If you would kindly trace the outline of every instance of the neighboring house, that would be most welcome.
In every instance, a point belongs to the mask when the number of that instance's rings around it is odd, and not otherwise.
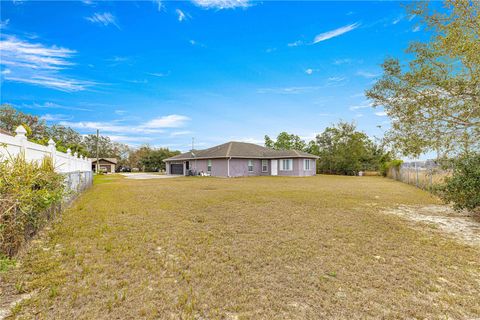
[[[195,150],[178,155],[164,160],[166,166],[167,174],[172,175],[186,175],[190,171],[197,174],[202,173],[223,177],[256,176],[311,176],[316,174],[316,162],[317,156],[305,152],[293,150],[275,150],[250,143],[236,142],[232,141],[218,146],[203,150]]]
[[[115,158],[99,158],[99,168],[101,172],[108,173],[114,173],[116,169],[117,159]],[[97,160],[96,158],[91,158],[92,166],[92,171],[96,172]]]

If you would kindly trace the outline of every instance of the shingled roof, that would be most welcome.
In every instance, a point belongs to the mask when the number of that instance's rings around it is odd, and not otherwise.
[[[281,158],[319,158],[316,156],[302,151],[292,150],[276,150],[260,146],[255,144],[242,142],[231,141],[208,149],[200,150],[195,150],[180,154],[170,158],[165,159],[164,161],[191,160],[196,159],[232,158],[264,159]]]

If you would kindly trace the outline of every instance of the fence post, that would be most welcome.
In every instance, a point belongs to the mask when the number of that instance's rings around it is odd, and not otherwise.
[[[417,188],[418,186],[418,181],[419,183],[418,179],[419,181],[418,177],[419,179],[418,174],[418,169],[417,162],[415,162],[415,178],[416,176],[415,180],[415,184]]]
[[[27,139],[26,135],[27,131],[22,125],[20,125],[16,128],[15,133],[16,133],[15,137],[19,142],[20,144],[21,154],[22,152],[25,158],[27,157],[26,152],[26,143]]]
[[[56,143],[52,140],[54,139],[49,139],[48,143],[48,147],[51,157],[54,168],[56,167]]]

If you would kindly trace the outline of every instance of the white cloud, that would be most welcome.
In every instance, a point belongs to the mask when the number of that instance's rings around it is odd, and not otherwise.
[[[275,94],[300,94],[312,92],[320,89],[324,87],[322,86],[295,86],[297,87],[293,87],[271,88],[263,88],[257,89],[257,93],[262,94],[270,94],[268,93]]]
[[[346,58],[342,59],[335,59],[333,63],[335,65],[351,64],[352,63],[352,59]]]
[[[215,9],[220,10],[225,9],[246,8],[250,6],[251,4],[249,0],[192,0],[193,3],[198,6],[207,9]]]
[[[162,11],[164,8],[164,4],[163,6],[162,0],[152,0],[153,3],[157,5],[157,7],[158,11]]]
[[[313,43],[314,44],[336,37],[351,31],[359,27],[360,25],[359,23],[356,23],[348,25],[336,29],[319,34],[314,38]]]
[[[299,46],[303,44],[303,41],[299,40],[292,42],[287,44],[287,46],[291,47],[295,47]]]
[[[3,28],[7,27],[7,24],[8,26],[10,20],[8,19],[7,19],[3,21],[0,20],[0,29]]]
[[[72,119],[72,116],[68,116],[63,114],[46,114],[40,117],[40,118],[46,121],[61,121],[68,120]]]
[[[179,136],[192,134],[194,132],[190,131],[175,131],[177,132],[173,132],[169,135],[173,137]]]
[[[142,126],[122,125],[118,125],[113,122],[101,122],[85,121],[75,122],[65,121],[61,121],[60,124],[66,126],[76,129],[94,131],[98,129],[105,132],[112,133],[140,134],[147,134],[160,133],[164,132],[163,130],[146,128]]]
[[[380,117],[387,116],[386,112],[382,111],[378,111],[380,112],[375,112],[375,115],[380,116]]]
[[[170,74],[169,70],[167,73],[146,73],[149,75],[157,77],[165,77],[169,75]]]
[[[392,24],[395,25],[399,23],[404,17],[405,16],[401,15],[399,16],[392,21]]]
[[[1,73],[3,75],[7,75],[11,73],[11,70],[9,69],[4,69],[6,70],[2,70]]]
[[[92,16],[84,18],[92,23],[101,25],[106,26],[113,25],[119,29],[120,29],[120,26],[118,25],[116,17],[112,14],[108,12],[103,12],[105,13],[94,13]]]
[[[379,74],[378,73],[374,73],[360,70],[356,74],[363,77],[368,78],[375,78],[379,76]]]
[[[118,115],[123,115],[127,113],[127,112],[126,110],[122,110],[118,109],[120,110],[115,110],[114,113]]]
[[[120,124],[122,121],[115,120],[107,122],[85,121],[76,122],[66,121],[60,121],[59,124],[87,132],[95,132],[97,129],[108,135],[113,134],[118,140],[123,139],[124,142],[128,140],[127,134],[132,136],[131,141],[138,141],[138,137],[134,135],[144,135],[164,133],[166,128],[176,128],[181,127],[191,118],[181,115],[169,115],[150,120],[146,122],[134,124]],[[184,134],[188,134],[188,131],[176,132],[176,135]],[[170,135],[174,136],[175,132]]]
[[[313,69],[309,68],[305,70],[305,73],[309,75],[313,74]]]
[[[415,26],[412,30],[412,32],[419,32],[421,29],[421,27],[419,26]]]
[[[187,15],[181,10],[180,9],[176,9],[175,12],[176,12],[178,17],[178,21],[181,22],[187,19]]]
[[[74,64],[71,59],[76,51],[56,46],[48,46],[38,43],[34,43],[20,39],[14,36],[7,35],[0,38],[1,56],[0,64],[8,68],[9,71],[2,74],[5,80],[9,81],[27,83],[41,86],[63,91],[69,92],[85,90],[89,86],[93,85],[93,82],[79,80],[59,75],[60,71]]]
[[[26,108],[33,109],[51,109],[65,110],[86,111],[92,111],[92,109],[85,108],[83,107],[65,106],[50,102],[46,102],[42,104],[35,103],[28,105],[24,104],[21,106]]]
[[[147,142],[151,141],[154,139],[152,137],[136,136],[113,135],[107,135],[111,140],[115,142],[130,143]]]
[[[190,118],[182,115],[178,115],[174,114],[157,118],[151,120],[144,124],[142,127],[149,128],[174,128],[183,126],[186,122],[190,120]]]
[[[358,105],[350,106],[349,109],[350,110],[352,111],[361,109],[368,108],[372,107],[372,104],[360,104],[362,105]]]

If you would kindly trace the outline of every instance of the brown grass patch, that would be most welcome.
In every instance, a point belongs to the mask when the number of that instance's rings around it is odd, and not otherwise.
[[[92,319],[288,319],[444,318],[461,319],[480,317],[480,274],[479,247],[463,244],[441,234],[412,228],[401,217],[383,214],[386,209],[403,205],[439,204],[430,194],[408,185],[378,177],[321,176],[304,178],[261,177],[232,179],[190,178],[147,180],[128,180],[118,176],[108,176],[82,195],[49,233],[20,256],[17,266],[1,276],[4,288],[20,288],[22,292],[39,292],[14,309],[16,316],[25,318]]]

